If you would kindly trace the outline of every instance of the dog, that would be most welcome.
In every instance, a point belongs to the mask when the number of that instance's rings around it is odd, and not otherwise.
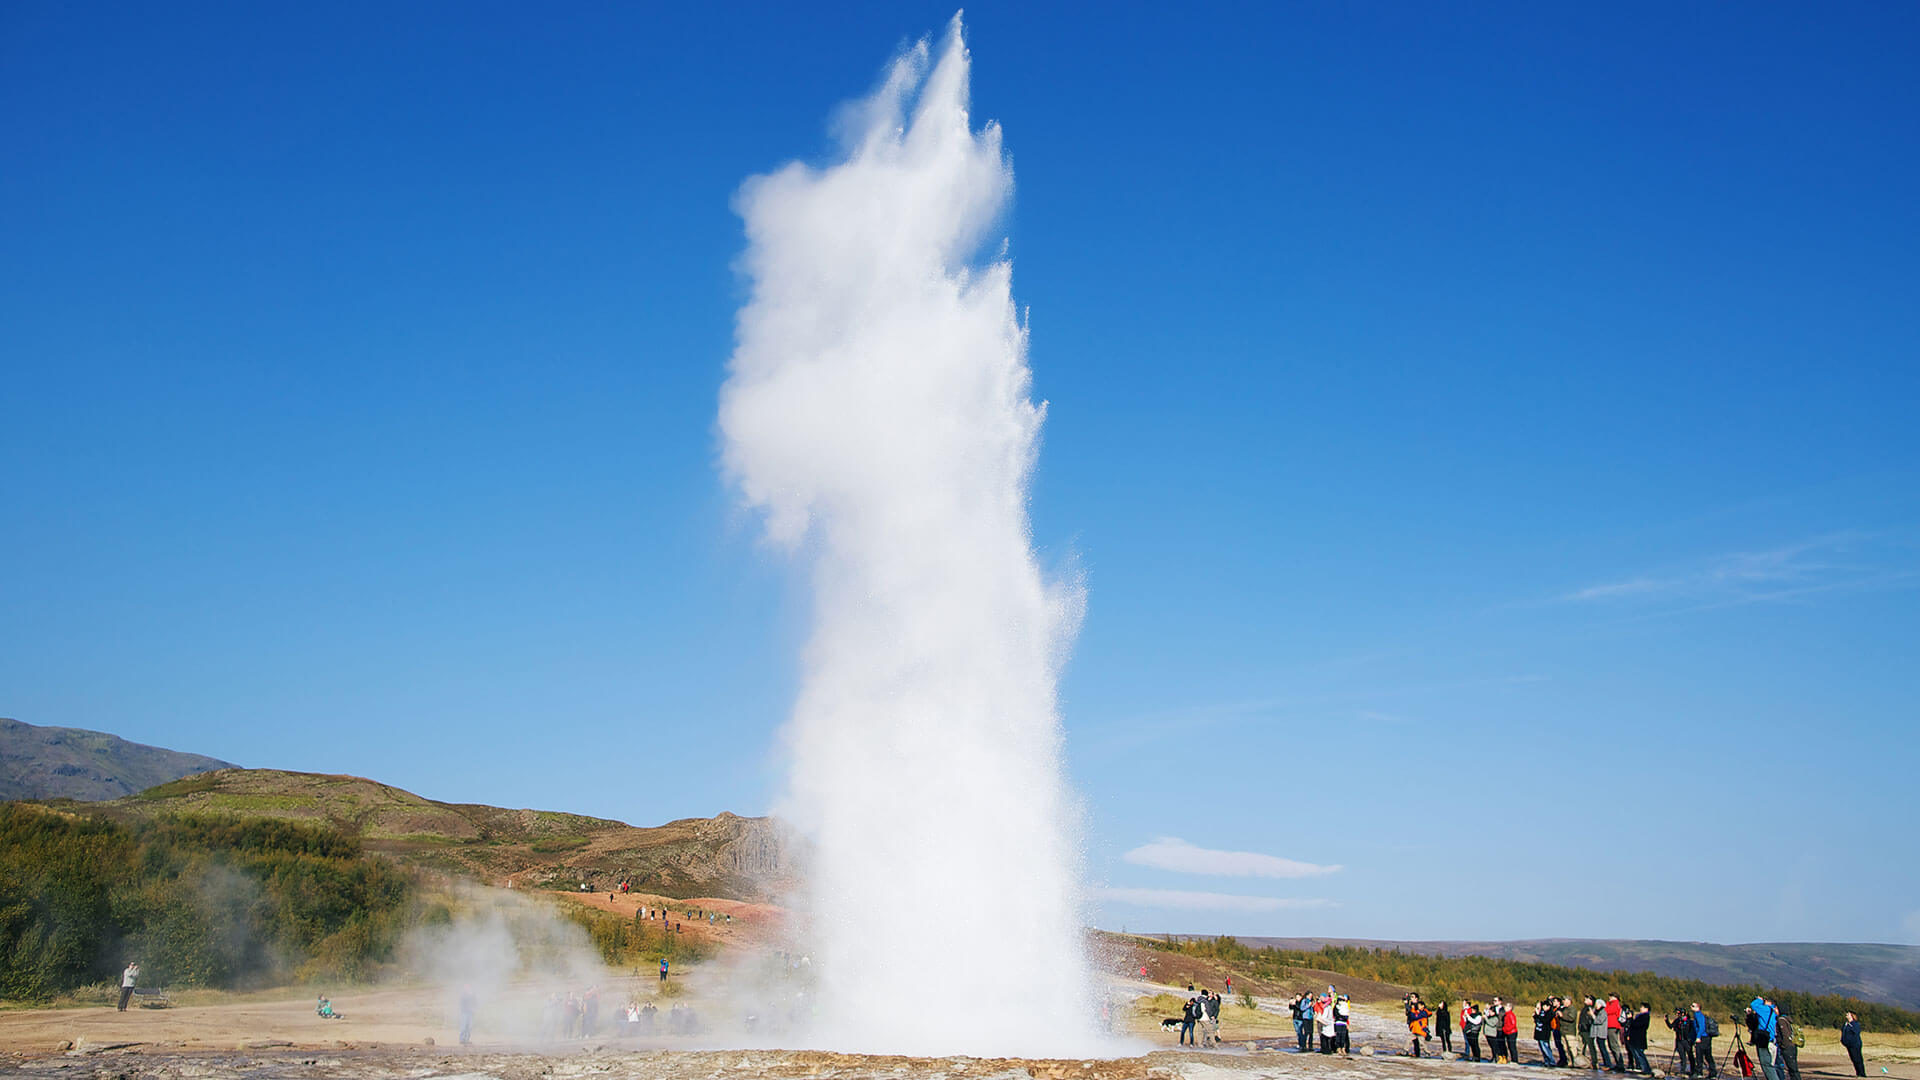
[[[1164,1018],[1161,1022],[1161,1026],[1164,1031],[1176,1032],[1180,1030],[1184,1022],[1181,1018]]]

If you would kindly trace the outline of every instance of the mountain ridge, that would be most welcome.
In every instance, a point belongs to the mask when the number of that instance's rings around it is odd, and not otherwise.
[[[1476,956],[1606,971],[1648,971],[1661,976],[1696,979],[1719,984],[1754,984],[1810,993],[1836,994],[1920,1011],[1920,946],[1880,943],[1798,942],[1724,944],[1643,939],[1548,938],[1495,942],[1453,941],[1404,941],[1340,938],[1237,937],[1249,947],[1312,951],[1327,947],[1395,949],[1408,953],[1444,957]]]
[[[108,733],[78,728],[40,726],[9,718],[0,718],[0,800],[71,798],[78,801],[102,801],[125,797],[150,787],[209,770],[235,767],[230,761],[133,742]]]

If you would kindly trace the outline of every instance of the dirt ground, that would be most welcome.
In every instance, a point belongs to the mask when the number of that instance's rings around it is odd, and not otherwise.
[[[1393,1004],[1359,1005],[1355,1010],[1351,1059],[1296,1053],[1278,1000],[1259,999],[1259,1010],[1229,1009],[1222,1023],[1223,1048],[1186,1050],[1158,1026],[1158,1006],[1184,998],[1184,987],[1135,980],[1110,984],[1124,1034],[1113,1058],[1084,1061],[899,1057],[766,1048],[713,1049],[738,1033],[529,1044],[526,1040],[489,1036],[484,1015],[472,1046],[457,1046],[446,992],[426,987],[337,994],[332,1000],[345,1019],[321,1020],[307,995],[266,995],[214,1004],[118,1012],[110,1007],[0,1011],[0,1074],[107,1080],[201,1080],[362,1077],[378,1080],[567,1080],[571,1078],[644,1077],[650,1080],[720,1080],[733,1076],[793,1080],[1257,1080],[1285,1077],[1312,1080],[1482,1080],[1526,1070],[1539,1075],[1589,1076],[1580,1070],[1548,1075],[1536,1065],[1504,1066],[1401,1057],[1405,1033]],[[1879,1080],[1920,1080],[1920,1037],[1868,1040],[1869,1075]],[[1802,1075],[1827,1080],[1852,1074],[1838,1048],[1816,1042],[1801,1053]],[[609,973],[609,1008],[646,984]],[[674,1001],[701,1004],[698,980]]]

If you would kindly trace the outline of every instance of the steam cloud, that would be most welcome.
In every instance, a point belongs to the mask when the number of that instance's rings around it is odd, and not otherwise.
[[[996,124],[973,130],[968,116],[969,61],[957,16],[934,57],[925,40],[896,60],[879,89],[844,114],[843,159],[820,169],[795,163],[744,184],[737,201],[750,244],[742,262],[751,285],[720,406],[724,465],[777,544],[801,551],[810,568],[815,616],[800,695],[788,729],[792,759],[789,815],[814,841],[803,908],[819,990],[816,1041],[835,1048],[908,1053],[1077,1054],[1095,1052],[1093,989],[1084,950],[1076,810],[1063,778],[1055,683],[1083,604],[1078,584],[1048,582],[1033,557],[1025,499],[1045,407],[1031,401],[1026,329],[1015,313],[1006,258],[977,261],[1013,183]]]

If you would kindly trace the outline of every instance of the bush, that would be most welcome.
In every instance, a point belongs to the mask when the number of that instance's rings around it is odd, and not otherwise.
[[[116,985],[120,970],[131,958],[141,961],[143,980],[155,984],[226,987],[280,978],[297,968],[336,978],[361,978],[389,959],[410,918],[415,887],[412,874],[362,853],[356,840],[321,825],[200,815],[120,822],[106,817],[11,803],[0,807],[0,997],[39,1001],[96,981]]]

